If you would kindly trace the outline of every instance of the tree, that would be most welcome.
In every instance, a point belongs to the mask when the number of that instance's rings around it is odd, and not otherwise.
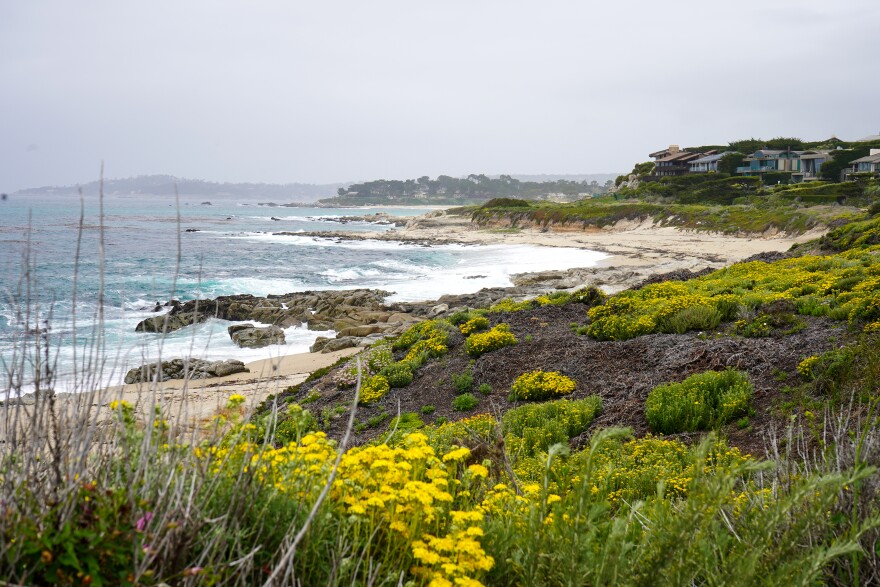
[[[736,152],[730,152],[721,157],[718,162],[718,172],[728,174],[732,176],[736,175],[738,167],[742,166],[745,157],[743,154]]]
[[[841,174],[844,169],[849,166],[850,162],[861,157],[868,155],[869,151],[869,147],[857,147],[857,148],[846,150],[837,150],[833,152],[833,159],[824,162],[820,169],[820,175],[823,179],[834,182],[841,182]]]

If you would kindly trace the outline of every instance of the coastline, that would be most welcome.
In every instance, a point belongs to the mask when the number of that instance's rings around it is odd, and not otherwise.
[[[584,229],[568,227],[531,228],[485,227],[473,225],[467,217],[446,215],[443,210],[412,218],[403,229],[354,233],[342,231],[321,231],[301,233],[278,232],[273,235],[305,236],[339,240],[370,240],[411,243],[426,246],[451,244],[468,245],[525,245],[585,249],[604,253],[609,256],[590,268],[577,268],[582,275],[593,275],[583,284],[599,286],[607,293],[614,293],[633,286],[654,275],[685,270],[696,272],[706,269],[717,269],[763,253],[783,253],[793,245],[814,239],[825,233],[826,229],[815,229],[796,236],[777,234],[741,236],[660,226],[650,221],[642,222],[622,221],[610,227]]]
[[[793,245],[819,236],[825,231],[812,231],[798,236],[774,235],[745,237],[661,227],[650,223],[623,222],[611,228],[578,230],[550,230],[530,228],[477,227],[467,217],[449,216],[442,211],[435,211],[425,215],[410,218],[403,229],[364,233],[337,231],[289,234],[344,240],[373,240],[416,243],[426,246],[451,244],[474,245],[531,245],[551,248],[562,247],[601,251],[609,256],[591,267],[512,275],[514,286],[557,283],[556,287],[596,286],[611,294],[635,286],[653,276],[716,269],[759,254],[784,252]],[[153,405],[160,405],[163,415],[181,430],[191,430],[203,425],[226,406],[230,394],[245,396],[244,406],[253,408],[271,395],[302,382],[314,371],[334,364],[338,359],[356,353],[358,347],[327,353],[299,353],[246,363],[250,372],[201,380],[171,380],[155,384],[134,384],[115,386],[81,394],[58,394],[59,412],[75,420],[87,413],[100,424],[110,423],[114,416],[108,405],[115,400],[124,400],[132,404],[141,416],[148,416]]]
[[[352,355],[360,349],[350,348],[328,353],[299,353],[255,361],[245,364],[249,371],[216,378],[191,380],[174,379],[153,384],[141,383],[113,386],[82,393],[58,393],[55,397],[56,409],[62,426],[96,425],[100,428],[109,425],[115,420],[116,414],[110,407],[111,402],[124,401],[134,406],[135,414],[143,420],[148,420],[155,405],[160,407],[162,417],[179,433],[187,434],[210,423],[211,418],[225,408],[231,395],[236,394],[244,396],[244,409],[252,409],[272,395],[303,382],[312,372],[332,365],[341,358]],[[19,431],[31,434],[40,432],[23,428],[23,422],[33,421],[34,402],[10,402],[0,406],[0,438],[10,437],[15,420],[19,420]]]

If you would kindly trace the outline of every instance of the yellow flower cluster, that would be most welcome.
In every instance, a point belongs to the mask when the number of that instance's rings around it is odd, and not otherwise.
[[[465,350],[467,354],[473,357],[478,357],[485,353],[497,350],[517,343],[517,339],[510,331],[509,324],[502,323],[485,332],[472,334],[465,341]]]
[[[488,479],[488,469],[480,464],[464,465],[471,453],[468,448],[455,446],[443,455],[438,455],[423,433],[412,433],[403,437],[401,445],[396,447],[382,444],[352,448],[343,454],[329,496],[331,507],[354,523],[364,525],[368,533],[377,532],[392,553],[411,552],[414,563],[411,572],[429,584],[481,586],[479,579],[495,562],[485,552],[480,544],[484,514],[477,496],[481,494],[480,486]],[[313,501],[327,480],[337,455],[334,443],[328,440],[323,432],[306,434],[299,443],[293,442],[276,450],[245,442],[231,446],[196,448],[196,457],[208,459],[212,473],[237,475],[240,470],[253,473],[257,480],[292,498]]]
[[[489,321],[486,317],[478,316],[471,319],[459,326],[459,330],[463,335],[468,336],[476,332],[485,330],[489,328]]]
[[[710,473],[715,470],[743,463],[749,459],[737,449],[728,447],[720,441],[715,445],[701,464],[695,460],[693,451],[677,440],[668,440],[650,436],[639,439],[635,439],[622,444],[610,443],[594,454],[590,481],[593,492],[605,494],[612,505],[649,498],[657,494],[658,483],[662,483],[665,495],[669,497],[685,497],[692,481],[699,473]],[[696,470],[698,465],[703,470]]]
[[[471,577],[476,572],[488,572],[494,565],[494,559],[485,553],[479,541],[483,534],[481,526],[471,526],[462,530],[456,530],[446,536],[438,537],[426,533],[422,539],[412,543],[413,558],[419,563],[412,569],[413,574],[421,578],[431,587],[482,587],[483,583]]]
[[[530,309],[534,306],[533,302],[528,300],[520,302],[516,302],[511,298],[505,298],[496,303],[489,308],[488,313],[515,312]]]
[[[382,398],[390,389],[390,385],[388,379],[381,375],[376,375],[366,380],[362,385],[359,398],[359,403],[364,404],[372,403]]]
[[[548,372],[536,370],[520,375],[512,385],[511,392],[512,397],[517,400],[539,400],[563,396],[572,393],[576,388],[576,381],[558,372]]]
[[[738,307],[756,308],[780,300],[789,300],[800,314],[824,315],[853,322],[861,320],[871,324],[880,321],[880,246],[822,257],[810,256],[785,259],[769,263],[759,261],[740,263],[687,282],[667,282],[652,284],[638,290],[627,290],[609,298],[604,305],[594,307],[589,312],[590,320],[589,335],[601,340],[622,340],[649,333],[662,331],[667,320],[684,309],[701,306],[716,309],[725,320],[732,319]]]
[[[820,360],[819,356],[814,355],[807,357],[800,362],[797,367],[797,371],[802,378],[806,380],[812,379],[814,375],[814,370]]]
[[[404,359],[404,361],[409,361],[423,354],[433,357],[440,357],[448,352],[445,333],[444,332],[442,337],[438,336],[421,340],[415,343],[410,349]]]
[[[432,339],[439,339],[444,345],[447,340],[447,333],[440,325],[439,321],[435,320],[427,320],[411,327],[397,337],[392,344],[393,350],[403,350],[409,348],[421,340]]]
[[[133,405],[129,402],[125,400],[114,400],[109,403],[109,408],[114,411],[120,409],[123,411],[129,411],[133,410]]]

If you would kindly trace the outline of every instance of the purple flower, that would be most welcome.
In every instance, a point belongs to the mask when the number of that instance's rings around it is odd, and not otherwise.
[[[146,512],[143,516],[136,521],[135,527],[138,532],[143,532],[145,529],[148,523],[152,520],[153,516],[152,512]]]

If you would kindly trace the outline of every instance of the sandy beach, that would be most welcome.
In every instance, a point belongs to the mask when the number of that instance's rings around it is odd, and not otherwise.
[[[787,251],[792,245],[814,239],[825,233],[826,229],[815,229],[796,236],[781,233],[743,236],[659,226],[652,221],[622,221],[610,227],[582,229],[578,226],[550,226],[546,228],[510,228],[502,225],[485,227],[471,223],[469,217],[449,215],[442,210],[411,219],[404,228],[389,231],[352,234],[338,231],[311,234],[331,238],[414,242],[428,245],[444,243],[498,245],[534,245],[548,247],[572,247],[604,252],[609,256],[593,268],[588,268],[582,273],[594,277],[583,285],[597,285],[610,294],[634,286],[649,276],[681,270],[698,271],[707,268],[720,268],[761,253]]]
[[[172,380],[151,384],[133,384],[116,386],[85,393],[56,395],[57,412],[61,423],[92,422],[105,425],[116,417],[109,404],[114,401],[125,401],[135,407],[135,412],[144,419],[155,406],[159,406],[162,416],[180,431],[187,432],[208,422],[213,415],[226,406],[231,395],[238,394],[245,397],[244,405],[246,410],[251,409],[270,396],[302,382],[314,371],[332,365],[341,358],[354,354],[358,349],[351,348],[329,353],[299,353],[247,363],[249,372],[214,378],[194,380]],[[45,429],[47,422],[37,422],[34,414],[35,406],[31,400],[17,404],[0,405],[0,438],[8,438],[17,420],[20,428],[31,425],[31,434],[36,429]]]

